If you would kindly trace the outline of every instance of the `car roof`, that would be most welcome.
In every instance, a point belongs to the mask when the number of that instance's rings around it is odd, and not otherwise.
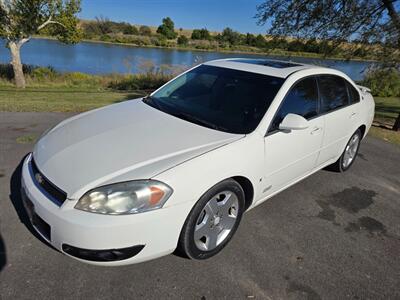
[[[214,66],[238,70],[262,74],[282,78],[286,78],[293,73],[301,70],[318,68],[319,70],[321,67],[310,65],[289,61],[284,61],[269,59],[240,58],[231,58],[227,59],[223,59],[215,60],[204,63],[204,65]]]

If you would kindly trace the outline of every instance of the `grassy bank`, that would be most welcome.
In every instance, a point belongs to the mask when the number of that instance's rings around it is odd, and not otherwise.
[[[15,88],[12,81],[13,75],[12,69],[10,65],[0,64],[0,111],[34,111],[38,112],[42,111],[59,112],[80,112],[118,102],[143,96],[150,91],[155,89],[167,82],[174,75],[174,70],[157,69],[153,66],[149,64],[143,74],[122,74],[92,75],[78,72],[64,73],[60,73],[56,71],[51,67],[39,67],[24,65],[24,71],[27,83],[27,88],[20,90]]]
[[[18,90],[13,87],[5,86],[0,86],[0,111],[35,112],[81,112],[107,105],[143,96],[145,91],[124,92],[120,91],[107,90],[78,87],[60,87],[56,86],[40,87],[29,87],[24,90]]]
[[[52,83],[53,84],[37,84],[29,87],[24,90],[19,90],[8,84],[0,84],[0,111],[22,111],[26,112],[30,111],[41,112],[80,112],[123,101],[140,97],[144,95],[148,92],[143,90],[127,91],[105,88],[100,85],[90,87],[80,86],[71,86]],[[393,124],[395,118],[400,110],[400,97],[389,97],[391,98],[376,97],[376,113],[374,125],[368,133],[372,136],[377,137],[386,141],[400,145],[400,132],[396,132],[389,130]],[[129,85],[129,79],[125,82]]]
[[[396,132],[391,129],[397,117],[400,112],[400,97],[374,97],[376,105],[375,110],[375,117],[373,126],[369,132],[370,135],[384,140],[392,143],[400,145],[400,132]]]
[[[59,73],[51,67],[24,66],[24,72],[26,76],[28,87],[23,90],[16,89],[12,83],[13,73],[10,65],[0,64],[0,111],[15,111],[80,112],[123,101],[140,97],[159,87],[172,78],[173,74],[178,73],[183,69],[175,69],[169,66],[155,67],[153,63],[146,61],[142,66],[143,74],[122,74],[92,75],[78,72],[66,73]],[[389,73],[369,73],[363,85],[371,86],[375,95],[376,111],[374,126],[370,131],[372,135],[394,143],[400,144],[400,132],[395,132],[391,130],[397,116],[400,112],[399,81],[400,75],[389,70]],[[376,95],[385,95],[388,97],[380,97]]]

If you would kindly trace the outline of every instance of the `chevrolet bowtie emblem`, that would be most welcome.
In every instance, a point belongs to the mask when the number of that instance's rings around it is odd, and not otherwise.
[[[39,184],[42,184],[44,181],[43,177],[40,173],[36,173],[35,176],[36,179]]]

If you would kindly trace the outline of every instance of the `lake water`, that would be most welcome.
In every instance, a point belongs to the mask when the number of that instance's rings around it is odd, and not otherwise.
[[[360,61],[343,61],[337,60],[290,57],[281,57],[251,54],[207,52],[170,49],[148,48],[96,43],[83,42],[75,45],[66,45],[54,40],[34,39],[23,46],[22,51],[22,59],[25,64],[29,64],[41,66],[51,66],[61,72],[67,72],[76,71],[94,74],[119,73],[141,73],[151,61],[157,67],[164,65],[170,65],[180,67],[189,66],[206,61],[221,58],[239,57],[254,58],[267,58],[287,60],[298,62],[327,66],[335,68],[342,71],[348,75],[354,80],[362,80],[365,69],[372,63]],[[0,63],[5,63],[10,61],[9,51],[4,46],[4,41],[0,40]]]

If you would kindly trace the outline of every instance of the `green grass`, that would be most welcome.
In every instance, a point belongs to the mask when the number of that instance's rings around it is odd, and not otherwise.
[[[0,83],[0,111],[29,112],[81,112],[107,105],[123,101],[140,97],[146,94],[144,91],[118,91],[96,87],[81,87],[49,85],[37,86],[31,86],[23,90],[18,90],[10,84]],[[376,105],[375,124],[368,133],[372,136],[400,145],[400,132],[395,132],[389,129],[393,124],[397,115],[400,111],[400,97],[391,97],[389,98],[375,97]],[[27,136],[22,136],[18,138],[18,143],[29,143],[33,142],[35,137]]]
[[[394,124],[396,118],[400,112],[400,97],[374,97],[376,105],[375,110],[375,121],[385,124],[392,125]]]
[[[34,143],[37,139],[37,136],[35,135],[24,135],[26,136],[21,136],[16,139],[16,142],[20,144],[30,144]]]
[[[0,111],[35,112],[81,112],[118,102],[143,96],[146,92],[140,91],[129,92],[125,91],[123,92],[90,88],[72,87],[29,87],[24,90],[19,90],[10,86],[0,86]]]
[[[375,109],[375,116],[374,123],[369,132],[369,135],[379,138],[391,143],[395,144],[400,145],[400,132],[396,132],[391,129],[397,117],[400,112],[400,97],[374,97],[376,106]]]
[[[398,132],[385,128],[374,126],[372,126],[369,131],[368,133],[369,135],[386,141],[395,144],[400,145],[400,132]]]

